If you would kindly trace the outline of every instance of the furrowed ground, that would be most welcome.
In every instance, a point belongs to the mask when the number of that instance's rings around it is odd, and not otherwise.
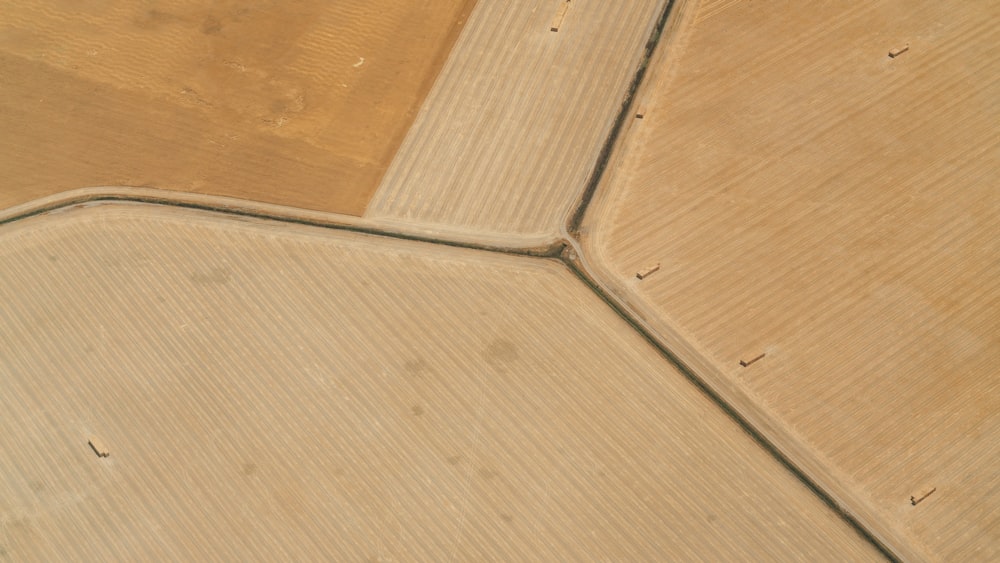
[[[880,554],[559,262],[143,204],[104,204],[37,216],[0,227],[0,383],[0,449],[0,550],[18,560],[390,559],[395,560],[738,559],[749,553],[770,560],[876,560]],[[100,458],[87,442],[95,435],[110,454]]]
[[[593,262],[605,265],[603,275],[648,314],[649,320],[712,363],[722,386],[733,385],[824,463],[835,480],[850,487],[926,557],[943,560],[991,560],[1000,553],[1000,371],[1000,192],[997,188],[1000,166],[1000,10],[995,3],[881,2],[859,4],[819,3],[702,2],[688,16],[678,35],[655,67],[638,105],[645,116],[632,122],[598,202],[583,229]],[[659,270],[640,281],[635,274],[658,263]]]

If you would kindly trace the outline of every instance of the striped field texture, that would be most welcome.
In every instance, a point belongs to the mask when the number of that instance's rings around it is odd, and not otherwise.
[[[1000,559],[1000,167],[1000,4],[989,2],[760,3],[702,2],[680,31],[682,49],[659,60],[651,72],[644,119],[632,122],[585,228],[588,249],[624,293],[650,309],[656,322],[692,342],[724,375],[824,461],[930,559],[954,561]],[[660,263],[660,270],[640,282],[634,275],[647,265]],[[908,51],[891,58],[888,51],[908,46]],[[909,499],[935,491],[916,506]],[[767,354],[745,368],[740,363]]]
[[[566,213],[582,191],[621,104],[654,25],[664,6],[664,0],[631,0],[627,2],[572,0],[556,33],[549,29],[565,0],[516,0],[507,2],[479,2],[367,210],[366,217],[438,233],[462,233],[485,237],[511,235],[555,237]]]
[[[0,507],[0,550],[16,560],[545,560],[871,560],[879,557],[872,547],[682,376],[560,263],[138,204],[103,204],[29,218],[0,228]],[[110,454],[99,458],[86,443],[93,435]]]

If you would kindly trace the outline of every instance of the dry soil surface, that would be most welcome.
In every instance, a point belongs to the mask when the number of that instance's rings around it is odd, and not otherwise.
[[[145,2],[84,0],[55,2],[3,1],[0,32],[0,209],[71,188],[106,185],[146,186],[242,198],[318,210],[361,215],[475,3],[471,0],[402,1],[398,0],[265,2],[170,0]]]
[[[32,217],[0,227],[0,452],[0,552],[17,560],[563,560],[875,560],[875,549],[749,436],[559,262],[138,204],[103,204]],[[110,454],[100,458],[87,443],[94,436]]]
[[[558,32],[552,32],[553,21],[567,5],[564,0],[514,0],[482,3],[475,10],[369,207],[366,217],[406,229],[446,236],[503,242],[522,238],[557,239],[564,217],[581,194],[625,98],[654,27],[664,8],[665,0],[572,0],[558,22]]]
[[[997,560],[1000,550],[1000,232],[1000,5],[989,2],[783,2],[706,2],[697,3],[657,64],[640,103],[645,117],[633,121],[584,230],[589,252],[622,293],[648,311],[653,322],[699,349],[718,371],[805,445],[929,558],[949,561]],[[635,274],[658,263],[660,269],[640,282]],[[892,58],[888,52],[908,46],[908,51]],[[745,368],[739,364],[767,354]],[[918,504],[910,501],[935,491]]]

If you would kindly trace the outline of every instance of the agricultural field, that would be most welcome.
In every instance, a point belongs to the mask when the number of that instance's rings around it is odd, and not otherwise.
[[[733,405],[750,405],[779,442],[807,450],[804,465],[823,468],[832,483],[872,508],[882,527],[926,559],[948,561],[1000,559],[1000,300],[1000,80],[1000,5],[987,2],[958,3],[886,1],[863,3],[781,3],[726,1],[687,3],[674,33],[659,49],[631,120],[581,230],[587,255],[601,277],[659,333]]]
[[[914,560],[1000,560],[1000,333],[1000,9],[988,3],[879,2],[782,4],[744,0],[593,0],[265,2],[170,0],[31,3],[6,1],[0,23],[0,400],[0,549],[0,559],[31,560],[530,560]]]
[[[0,226],[0,380],[0,449],[0,553],[18,560],[403,559],[441,560],[678,559],[876,560],[880,554],[558,261],[500,254],[164,206],[104,203],[72,207]]]
[[[0,191],[0,209],[66,190],[91,186],[141,186],[234,197],[315,210],[360,215],[380,181],[474,5],[474,0],[401,1],[397,0],[268,2],[165,0],[145,2],[84,0],[79,2],[4,1],[0,35],[0,168],[4,173]]]
[[[508,2],[479,3],[365,214],[382,225],[438,236],[496,242],[557,240],[564,218],[583,191],[632,81],[654,27],[664,8],[665,0],[631,0],[625,3],[596,0],[515,0]]]

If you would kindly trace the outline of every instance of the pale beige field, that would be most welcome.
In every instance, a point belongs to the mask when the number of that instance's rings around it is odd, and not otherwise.
[[[588,255],[612,289],[630,303],[695,366],[735,405],[754,405],[764,426],[772,424],[779,442],[810,451],[803,464],[826,473],[827,482],[871,507],[886,534],[896,534],[920,556],[939,561],[997,560],[1000,551],[1000,211],[1000,5],[988,2],[945,3],[888,1],[859,3],[688,2],[682,23],[658,57],[639,100],[645,118],[632,120],[582,231]],[[635,272],[657,263],[660,270],[639,282]],[[934,493],[914,507],[910,499],[932,489]],[[890,59],[888,50],[909,45],[909,51]],[[745,368],[739,364],[762,354],[767,356]]]
[[[37,216],[0,226],[0,443],[0,551],[14,560],[538,560],[657,559],[872,560],[879,554],[559,263],[171,208],[136,204],[100,204]],[[95,435],[111,454],[101,459],[86,444]]]
[[[474,0],[306,2],[200,2],[193,0],[36,2],[8,0],[0,3],[0,168],[0,209],[65,190],[90,186],[142,186],[243,198],[310,209],[360,215],[403,138],[473,6]]]
[[[365,217],[399,228],[446,237],[496,241],[557,239],[565,214],[582,192],[626,94],[652,30],[664,7],[664,0],[631,0],[627,2],[572,0],[556,33],[549,29],[565,0],[519,0],[478,4],[370,205]]]

